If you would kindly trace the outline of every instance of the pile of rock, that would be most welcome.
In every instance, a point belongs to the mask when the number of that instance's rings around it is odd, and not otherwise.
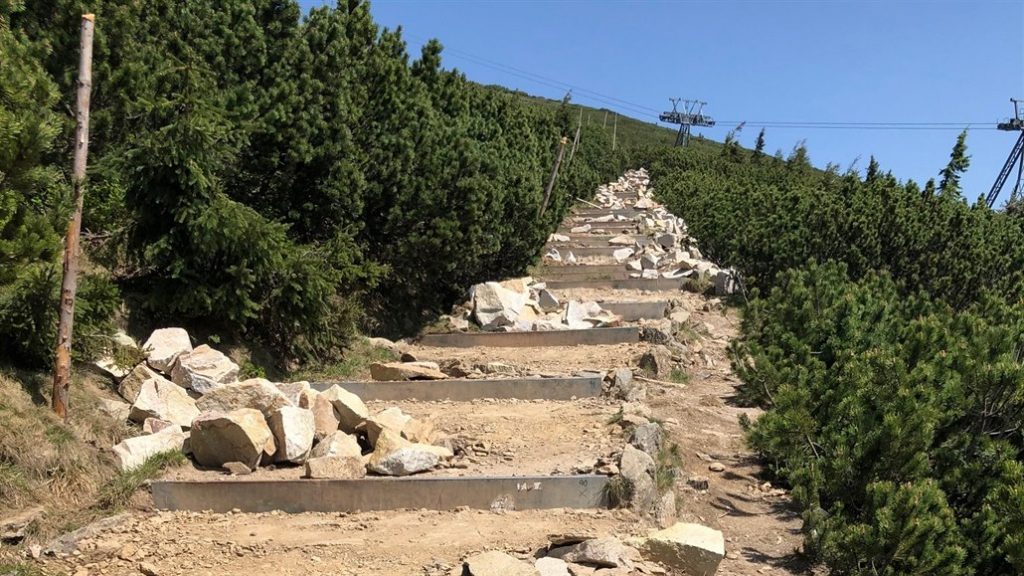
[[[713,282],[716,294],[725,295],[734,293],[737,287],[734,270],[721,268],[704,258],[682,219],[671,214],[665,207],[654,200],[647,173],[644,169],[628,172],[616,182],[600,186],[595,198],[596,205],[611,209],[631,208],[643,211],[632,218],[619,214],[610,214],[585,219],[583,223],[571,229],[574,234],[620,234],[609,239],[609,246],[618,247],[611,253],[615,261],[625,266],[633,278],[653,279],[664,278],[704,278]],[[550,248],[543,258],[548,261],[566,264],[578,264],[577,258],[568,250],[565,256],[556,248]],[[571,237],[552,233],[548,242],[568,242]],[[636,201],[628,197],[636,193]]]
[[[321,393],[311,388],[308,382],[274,383],[262,378],[237,381],[239,367],[225,355],[205,345],[193,348],[188,333],[179,327],[156,330],[143,346],[147,359],[118,380],[118,391],[130,403],[110,412],[142,425],[143,435],[125,440],[112,448],[123,471],[139,467],[150,455],[180,449],[205,468],[225,468],[235,473],[248,473],[261,465],[282,464],[305,465],[307,478],[359,478],[368,471],[383,475],[402,476],[432,469],[453,456],[450,450],[431,444],[435,441],[433,427],[392,407],[372,415],[359,397],[335,385]],[[372,369],[387,379],[405,380],[420,377],[447,377],[435,367],[414,363],[375,364]]]
[[[486,282],[472,286],[468,304],[456,307],[452,315],[446,317],[449,326],[457,330],[469,330],[471,322],[482,330],[512,332],[564,330],[569,329],[585,329],[618,325],[621,319],[613,313],[602,308],[597,302],[572,300],[562,302],[547,288],[545,283],[534,281],[530,276],[497,282]]]
[[[491,551],[475,554],[465,559],[462,574],[474,576],[564,576],[580,574],[664,574],[667,568],[671,573],[692,576],[712,576],[725,554],[724,538],[721,532],[699,524],[679,523],[665,529],[653,532],[644,537],[630,539],[626,542],[614,537],[596,537],[592,535],[562,534],[549,535],[549,546],[538,551],[533,558],[521,559],[501,551]]]

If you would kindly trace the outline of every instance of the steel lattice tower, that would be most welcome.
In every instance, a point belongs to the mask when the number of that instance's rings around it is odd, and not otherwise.
[[[692,126],[701,126],[710,127],[715,125],[715,121],[702,113],[702,109],[707,103],[702,101],[692,100],[685,100],[678,98],[669,98],[673,105],[672,111],[659,114],[659,120],[669,123],[676,124],[680,126],[674,146],[686,146],[689,140]],[[677,106],[682,103],[683,110],[679,111]]]

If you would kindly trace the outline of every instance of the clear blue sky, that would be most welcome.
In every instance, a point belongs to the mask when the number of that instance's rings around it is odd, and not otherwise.
[[[788,150],[805,139],[813,162],[820,166],[836,161],[844,170],[857,156],[862,170],[872,154],[899,178],[924,182],[944,167],[958,131],[967,126],[971,166],[962,183],[970,200],[988,191],[1018,134],[992,130],[996,122],[1013,114],[1009,96],[1024,98],[1024,0],[989,1],[659,1],[476,1],[376,0],[371,7],[378,24],[391,28],[402,26],[414,57],[425,39],[438,38],[446,48],[444,66],[458,68],[472,80],[502,85],[557,99],[574,86],[574,102],[616,109],[630,116],[654,120],[657,111],[669,107],[670,95],[707,100],[706,112],[721,122],[701,132],[718,141],[741,120],[749,122],[740,135],[742,144],[752,146],[761,122],[955,122],[949,130],[895,130],[767,128],[767,151]],[[631,103],[599,101],[584,90]],[[324,4],[322,0],[303,0],[304,6]]]

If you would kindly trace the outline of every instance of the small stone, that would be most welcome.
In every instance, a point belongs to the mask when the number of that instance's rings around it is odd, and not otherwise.
[[[144,562],[138,565],[138,570],[145,576],[160,576],[160,573],[154,565],[150,563]]]
[[[490,551],[471,556],[465,560],[463,573],[472,576],[540,576],[537,568],[506,553],[498,551]]]
[[[145,419],[142,426],[142,430],[144,434],[152,434],[157,433],[167,428],[173,427],[180,432],[182,427],[169,421],[168,421],[150,417]]]
[[[432,469],[438,465],[442,459],[452,458],[452,452],[446,448],[410,442],[401,437],[399,433],[386,427],[380,431],[375,448],[368,461],[367,466],[373,472],[384,475],[393,476],[404,476]]]
[[[565,548],[559,548],[549,552],[549,556],[561,559],[568,562],[587,564],[605,568],[615,568],[619,567],[632,568],[632,563],[630,557],[636,554],[618,539],[613,537],[606,537],[588,540]]]
[[[701,476],[693,476],[688,479],[687,483],[693,488],[700,491],[707,490],[709,489],[710,479],[706,476],[699,475]]]
[[[252,470],[249,466],[243,463],[235,461],[225,463],[220,467],[230,474],[228,475],[236,476],[247,475],[251,474]]]
[[[726,469],[725,465],[719,462],[714,462],[709,465],[709,470],[716,472],[724,472]]]

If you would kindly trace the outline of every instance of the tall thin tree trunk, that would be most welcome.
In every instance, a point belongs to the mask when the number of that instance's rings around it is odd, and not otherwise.
[[[59,315],[58,340],[56,349],[52,398],[52,408],[62,419],[68,416],[68,402],[71,365],[71,350],[78,267],[79,240],[84,200],[84,190],[88,152],[89,114],[92,79],[91,72],[94,25],[94,14],[84,14],[81,21],[80,36],[80,56],[77,91],[75,148],[73,164],[73,183],[74,209],[68,225],[65,241],[65,249]]]

